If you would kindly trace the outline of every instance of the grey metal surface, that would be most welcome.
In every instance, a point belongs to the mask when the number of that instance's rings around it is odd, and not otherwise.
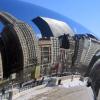
[[[86,87],[77,87],[66,89],[68,88],[62,88],[56,87],[51,90],[47,92],[43,93],[40,94],[35,96],[36,97],[32,97],[34,98],[30,100],[94,100],[91,89],[90,89]]]
[[[51,36],[58,37],[65,34],[68,34],[72,36],[74,35],[74,33],[70,26],[66,23],[62,21],[50,18],[44,17],[39,17],[41,16],[37,17],[34,19],[33,18],[33,22],[37,25],[41,32],[43,37],[50,37]]]

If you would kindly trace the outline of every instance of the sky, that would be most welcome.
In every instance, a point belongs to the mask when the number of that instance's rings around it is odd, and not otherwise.
[[[57,12],[74,20],[79,23],[83,25],[94,33],[96,34],[96,36],[100,38],[100,0],[21,0],[23,1],[31,3],[47,8]]]

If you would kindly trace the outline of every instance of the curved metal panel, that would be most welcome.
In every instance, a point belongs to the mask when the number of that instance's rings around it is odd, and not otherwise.
[[[24,21],[31,25],[36,33],[36,34],[41,35],[39,30],[37,28],[31,21],[32,19],[38,17],[36,16],[41,16],[51,18],[58,20],[60,20],[66,23],[70,26],[74,33],[84,34],[85,33],[91,33],[91,31],[90,31],[86,28],[80,24],[71,19],[66,16],[61,15],[55,12],[39,6],[32,4],[24,2],[23,2],[20,0],[15,0],[17,1],[11,0],[9,1],[5,0],[1,0],[0,3],[0,11],[6,11],[12,14],[18,18],[19,18]],[[11,5],[8,5],[9,4]]]
[[[9,69],[9,73],[6,76],[6,77],[10,75],[11,73],[16,72],[23,69],[24,71],[28,68],[34,66],[34,59],[36,59],[36,49],[35,45],[36,41],[34,36],[34,32],[32,30],[30,26],[23,22],[19,20],[18,20],[14,17],[8,13],[4,12],[1,12],[0,15],[0,20],[4,25],[5,23],[5,26],[2,32],[1,33],[1,37],[3,41],[5,49],[6,55],[7,63],[6,63],[8,67],[7,68]]]
[[[65,34],[68,34],[72,36],[74,35],[74,33],[70,26],[67,24],[61,21],[50,18],[44,17],[35,17],[37,18],[33,19],[33,21],[39,28],[41,32],[43,37],[52,37],[50,36],[58,37]]]

